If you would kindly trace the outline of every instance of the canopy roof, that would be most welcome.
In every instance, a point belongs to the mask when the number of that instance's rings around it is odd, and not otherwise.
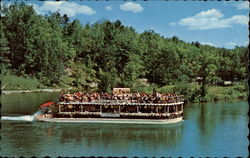
[[[51,106],[55,104],[54,102],[48,102],[43,104],[39,107],[42,108]]]

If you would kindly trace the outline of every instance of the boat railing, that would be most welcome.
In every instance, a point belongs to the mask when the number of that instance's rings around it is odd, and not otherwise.
[[[139,103],[157,104],[175,103],[183,102],[185,100],[181,98],[178,99],[163,101],[165,100],[113,100],[115,99],[109,100],[105,99],[95,100],[90,101],[89,103],[101,103],[116,104],[116,103],[119,104],[124,104]],[[80,102],[78,101],[70,101],[70,103],[76,102]]]
[[[117,113],[110,113],[94,112],[60,112],[60,114],[69,115],[77,115],[75,114],[82,115],[97,115],[108,114],[106,115],[111,114],[115,114],[123,116],[163,116],[178,115],[183,113],[183,111],[178,111],[180,112],[166,113],[140,113],[142,112],[138,113],[127,113],[123,112]]]
[[[171,106],[180,105],[184,103],[184,102],[168,103],[132,103],[126,102],[120,103],[114,102],[110,103],[112,102],[95,102],[91,101],[93,102],[60,102],[57,104],[62,105],[99,105],[97,106],[105,105],[103,106],[108,105],[117,105],[121,106],[119,105],[134,106]]]
[[[183,95],[179,95],[169,96],[168,95],[162,96],[153,97],[147,96],[138,96],[135,95],[131,96],[118,97],[112,96],[101,96],[96,98],[92,97],[79,98],[75,96],[69,97],[64,98],[60,99],[60,102],[87,102],[104,103],[175,103],[182,102],[184,101],[184,97]]]

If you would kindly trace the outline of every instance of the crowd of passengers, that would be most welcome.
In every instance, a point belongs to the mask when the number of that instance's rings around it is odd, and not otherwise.
[[[173,103],[181,101],[183,101],[183,99],[182,97],[175,94],[162,94],[158,93],[154,94],[138,93],[123,94],[121,95],[105,93],[92,92],[88,93],[78,92],[74,92],[76,93],[65,93],[67,94],[61,93],[60,98],[60,102],[64,102],[68,103],[73,102],[89,102],[108,101],[118,102],[137,103]]]

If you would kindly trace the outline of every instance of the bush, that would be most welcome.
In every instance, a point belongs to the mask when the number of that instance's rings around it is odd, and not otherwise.
[[[175,94],[176,93],[182,95],[184,95],[185,100],[189,101],[194,102],[200,101],[200,86],[196,83],[186,83],[180,82],[182,83],[178,83],[173,89]]]
[[[241,85],[237,85],[233,86],[233,90],[240,92],[244,92],[248,91],[248,87],[246,85],[240,84]]]
[[[135,92],[144,93],[152,94],[154,89],[157,89],[157,85],[155,84],[153,84],[146,86],[139,83],[135,85],[133,85],[135,86],[131,88],[131,92]]]
[[[248,92],[246,86],[242,85],[234,85],[236,86],[229,87],[213,86],[208,88],[208,94],[206,95],[207,101],[213,101],[224,100],[241,99],[247,98]]]
[[[168,85],[161,87],[156,90],[160,93],[174,93],[174,91],[175,85]]]

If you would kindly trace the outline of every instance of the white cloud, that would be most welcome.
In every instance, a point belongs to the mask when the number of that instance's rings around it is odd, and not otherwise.
[[[210,9],[212,10],[203,11],[195,15],[195,17],[200,18],[223,18],[221,17],[225,16],[216,9]]]
[[[241,10],[244,9],[249,9],[249,2],[247,1],[243,1],[245,2],[241,2],[239,3],[238,1],[236,5],[237,9]]]
[[[140,4],[131,2],[126,2],[128,3],[125,3],[121,5],[120,4],[120,9],[126,11],[132,11],[133,13],[137,13],[143,11],[143,8]]]
[[[236,24],[247,25],[249,20],[249,17],[248,17],[244,15],[234,15],[236,16],[232,16],[231,18],[221,20],[225,23],[230,24]]]
[[[112,10],[112,6],[107,6],[104,8],[108,11],[111,11]]]
[[[234,47],[238,45],[238,46],[240,45],[235,42],[228,42],[224,44],[226,45],[226,47],[230,49],[236,48]]]
[[[217,47],[216,45],[210,42],[199,42],[204,45],[208,45],[212,46]]]
[[[243,15],[236,15],[229,18],[223,18],[224,16],[219,10],[215,9],[210,9],[212,10],[203,11],[191,17],[189,17],[182,19],[181,18],[179,22],[170,23],[171,26],[181,25],[182,26],[186,26],[191,30],[204,30],[220,28],[230,27],[234,24],[248,25],[249,18],[247,16]]]
[[[236,46],[238,44],[235,42],[227,42],[226,45],[231,46]]]
[[[70,17],[72,17],[76,15],[77,14],[92,15],[96,13],[93,9],[86,5],[80,5],[76,3],[72,2],[62,1],[45,1],[42,6],[39,6],[35,4],[30,4],[34,6],[34,8],[38,13],[43,14],[48,12],[49,11],[54,12],[59,11],[59,13],[63,14],[67,14]]]
[[[232,42],[228,42],[224,44],[226,47],[232,49],[236,47],[234,46],[248,46],[249,42],[250,41],[240,42],[234,42],[230,41]]]

